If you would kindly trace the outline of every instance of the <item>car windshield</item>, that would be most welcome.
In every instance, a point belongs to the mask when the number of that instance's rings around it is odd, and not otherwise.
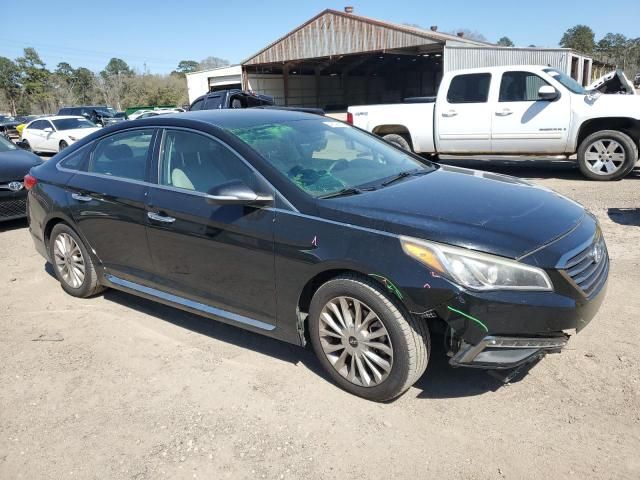
[[[545,72],[568,89],[572,92],[578,94],[586,94],[587,90],[575,80],[571,77],[562,72],[552,68],[548,68],[543,71]]]
[[[13,143],[2,136],[0,134],[0,152],[6,152],[16,150],[17,148]]]
[[[83,118],[68,118],[64,119],[52,120],[53,123],[57,130],[68,130],[72,129],[93,128],[97,126],[93,123]]]
[[[400,175],[407,176],[407,172],[416,173],[425,173],[435,168],[428,163],[424,163],[388,144],[384,141],[341,122],[322,117],[321,121],[313,119],[259,125],[243,128],[229,129],[232,133],[250,146],[301,189],[313,197],[326,197],[339,192],[380,186],[387,181]]]

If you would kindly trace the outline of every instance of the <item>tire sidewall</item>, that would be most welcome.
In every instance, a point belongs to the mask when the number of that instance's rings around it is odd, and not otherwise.
[[[409,355],[407,343],[400,326],[394,316],[393,308],[402,315],[406,315],[387,294],[381,289],[376,288],[367,282],[362,282],[346,279],[336,279],[326,283],[317,290],[312,300],[309,311],[309,332],[311,343],[320,362],[335,382],[346,391],[371,400],[385,400],[399,395],[406,384],[409,371]],[[354,298],[364,303],[374,310],[389,334],[393,351],[393,363],[391,371],[386,379],[379,385],[372,387],[364,387],[353,384],[339,374],[327,358],[322,348],[319,335],[319,319],[321,311],[328,301],[339,296],[345,296]],[[391,309],[374,291],[384,296],[393,305]]]
[[[84,297],[88,296],[94,282],[94,277],[95,273],[92,260],[83,242],[73,229],[66,224],[60,223],[55,226],[51,233],[49,243],[49,254],[54,272],[62,287],[66,292],[73,296],[80,297]],[[80,248],[85,264],[85,276],[83,282],[80,287],[74,288],[67,284],[62,277],[55,262],[54,249],[55,240],[60,233],[65,233],[71,236]]]
[[[633,169],[638,159],[638,151],[632,139],[627,135],[621,132],[613,130],[603,130],[592,134],[586,137],[582,142],[578,150],[578,162],[581,173],[586,177],[592,180],[601,181],[610,181],[622,179]],[[622,146],[625,154],[625,160],[621,168],[612,174],[608,175],[600,175],[596,174],[590,170],[585,157],[588,146],[599,140],[614,140]]]
[[[410,143],[403,135],[397,134],[388,134],[381,137],[386,141],[406,151],[412,152],[412,149]]]

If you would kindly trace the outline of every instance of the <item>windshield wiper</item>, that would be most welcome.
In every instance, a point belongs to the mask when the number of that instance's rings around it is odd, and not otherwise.
[[[403,171],[386,181],[381,183],[381,186],[384,187],[407,177],[425,174],[427,173],[427,170],[412,170],[408,171]]]
[[[345,188],[336,192],[322,196],[318,197],[321,199],[333,198],[343,196],[348,196],[352,195],[361,194],[363,191],[363,189],[352,187],[348,187],[350,188]]]

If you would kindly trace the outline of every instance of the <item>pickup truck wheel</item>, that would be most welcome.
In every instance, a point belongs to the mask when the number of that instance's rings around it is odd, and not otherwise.
[[[585,138],[578,149],[578,164],[583,175],[590,179],[600,181],[618,180],[627,175],[633,168],[638,158],[638,147],[629,136],[619,131],[611,130],[603,130],[592,134]]]
[[[421,377],[427,366],[430,349],[430,337],[426,322],[412,315],[377,282],[362,276],[347,274],[331,280],[319,287],[312,299],[309,314],[309,332],[312,345],[321,364],[335,382],[346,391],[372,401],[387,401],[399,396]]]
[[[388,134],[381,137],[386,141],[395,145],[405,150],[409,151],[413,151],[411,147],[410,142],[405,136],[398,134]]]

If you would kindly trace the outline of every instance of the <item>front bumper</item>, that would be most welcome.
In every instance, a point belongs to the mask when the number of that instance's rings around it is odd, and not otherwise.
[[[0,186],[0,222],[12,220],[26,217],[26,205],[27,191],[23,189],[17,192],[10,191]]]
[[[501,369],[514,368],[531,361],[547,353],[556,353],[566,346],[569,339],[568,333],[556,336],[544,338],[540,337],[527,338],[521,337],[509,337],[487,336],[475,345],[468,344],[464,341],[459,350],[449,361],[452,366],[461,366],[492,369]]]

